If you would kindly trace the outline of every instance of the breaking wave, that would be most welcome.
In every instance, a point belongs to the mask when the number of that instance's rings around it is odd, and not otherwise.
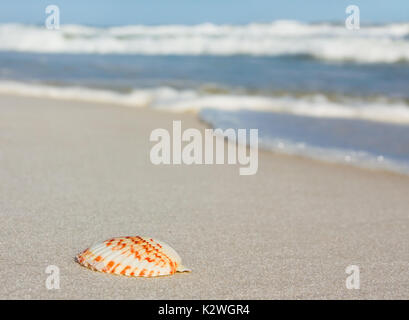
[[[409,62],[409,23],[401,23],[373,26],[361,26],[360,30],[347,30],[345,26],[326,23],[308,24],[295,21],[277,21],[267,24],[229,25],[202,24],[193,26],[181,25],[167,25],[155,26],[137,25],[101,28],[78,25],[62,25],[60,30],[48,30],[43,26],[15,24],[0,24],[0,50],[5,51],[48,53],[97,54],[132,54],[155,55],[244,55],[267,56],[299,56],[330,61],[350,61],[360,63],[388,63]]]
[[[203,109],[215,109],[229,111],[245,110],[282,113],[321,118],[334,118],[357,119],[399,124],[409,124],[409,106],[406,100],[398,99],[390,99],[386,97],[368,98],[342,96],[337,98],[329,97],[323,94],[296,95],[292,94],[268,95],[258,95],[227,93],[214,94],[204,91],[190,89],[180,90],[169,87],[162,87],[138,89],[134,89],[126,93],[111,90],[93,89],[82,87],[63,87],[8,81],[0,81],[0,93],[68,100],[116,104],[131,107],[145,107],[174,112],[198,112]]]

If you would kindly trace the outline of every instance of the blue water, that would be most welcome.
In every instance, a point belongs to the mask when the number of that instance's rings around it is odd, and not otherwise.
[[[111,88],[119,90],[163,86],[168,85],[177,88],[195,88],[205,86],[238,91],[243,90],[262,94],[290,92],[297,94],[322,92],[320,93],[360,96],[379,95],[409,99],[409,63],[383,64],[327,63],[306,57],[269,57],[235,56],[224,57],[216,56],[156,56],[134,55],[54,54],[44,54],[9,52],[0,52],[0,79],[55,83],[62,85],[82,85],[90,87]]]
[[[240,128],[242,123],[246,123],[248,128],[259,128],[259,144],[268,150],[299,154],[329,161],[341,162],[374,168],[392,169],[408,173],[409,137],[409,125],[398,125],[361,120],[317,118],[267,112],[253,112],[245,111],[231,112],[209,109],[202,109],[201,118],[205,121],[224,130],[228,128]]]

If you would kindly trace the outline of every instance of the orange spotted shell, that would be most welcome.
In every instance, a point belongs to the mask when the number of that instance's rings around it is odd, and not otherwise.
[[[96,271],[134,277],[151,277],[171,275],[177,272],[190,272],[190,270],[184,267],[181,263],[181,259],[174,249],[165,243],[151,238],[137,236],[133,237],[129,236],[110,239],[92,246],[76,256],[77,262],[86,267]]]

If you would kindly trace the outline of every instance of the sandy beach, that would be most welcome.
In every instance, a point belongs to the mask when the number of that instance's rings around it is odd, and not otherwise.
[[[149,152],[154,143],[149,141],[150,132],[157,128],[171,129],[173,120],[182,120],[182,128],[206,128],[193,114],[181,114],[129,108],[114,105],[40,99],[2,95],[0,99],[0,237],[1,299],[324,299],[409,299],[409,177],[393,173],[368,170],[260,151],[258,173],[253,176],[240,176],[237,165],[182,165],[156,166],[150,163]],[[152,279],[120,277],[93,272],[82,267],[74,261],[74,256],[92,244],[112,236],[146,235],[168,242],[176,249],[192,273]],[[350,264],[360,267],[360,290],[348,290],[345,285],[346,269]],[[61,281],[59,290],[47,290],[45,282],[48,275],[45,271],[48,265],[59,266]]]

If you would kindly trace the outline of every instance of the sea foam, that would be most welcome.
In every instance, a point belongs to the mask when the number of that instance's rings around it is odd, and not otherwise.
[[[62,87],[10,81],[0,81],[0,93],[65,100],[73,100],[89,102],[115,104],[130,107],[144,107],[173,112],[198,112],[203,109],[215,109],[229,111],[245,110],[282,113],[321,118],[334,118],[357,119],[399,124],[409,124],[409,106],[406,101],[397,99],[393,100],[385,97],[372,98],[344,97],[334,99],[322,94],[314,94],[299,96],[289,94],[281,95],[256,95],[231,93],[213,94],[203,91],[190,89],[180,90],[169,87],[162,87],[134,89],[127,93],[123,93],[115,91],[82,87]]]
[[[264,24],[228,25],[203,24],[190,26],[182,25],[147,26],[140,25],[100,28],[77,25],[62,25],[60,31],[48,30],[42,26],[15,24],[0,24],[0,51],[11,51],[47,53],[108,54],[178,55],[243,55],[266,56],[302,56],[331,61],[351,61],[361,63],[386,63],[409,62],[409,23],[401,23],[373,26],[362,26],[360,30],[350,31],[342,25],[335,25],[326,23],[310,24],[293,21],[278,21]]]

